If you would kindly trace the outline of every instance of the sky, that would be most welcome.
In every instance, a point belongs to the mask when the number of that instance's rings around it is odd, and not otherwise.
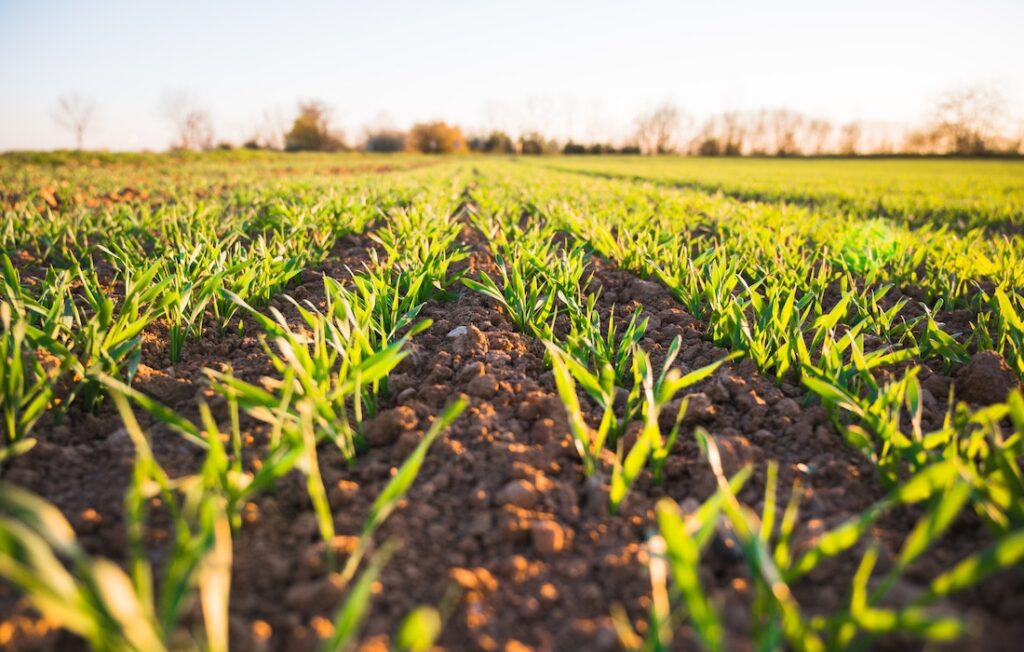
[[[619,1],[368,1],[362,2],[221,0],[162,2],[140,1],[0,0],[0,150],[73,147],[74,137],[52,120],[57,98],[72,91],[94,99],[97,109],[85,139],[86,147],[120,150],[165,149],[174,130],[159,108],[164,97],[183,92],[210,113],[218,138],[242,143],[268,115],[290,121],[300,99],[321,99],[334,109],[335,124],[355,141],[365,125],[389,123],[402,129],[420,120],[446,119],[472,131],[500,127],[513,132],[539,127],[550,136],[588,140],[624,137],[638,114],[666,101],[674,103],[699,120],[721,110],[785,107],[838,122],[859,119],[905,124],[920,121],[944,91],[981,83],[999,89],[1018,118],[1024,107],[1024,0],[787,0],[768,3],[731,0]]]

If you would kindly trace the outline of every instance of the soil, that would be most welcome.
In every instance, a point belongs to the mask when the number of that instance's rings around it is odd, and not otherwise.
[[[321,447],[320,460],[338,535],[330,544],[341,554],[350,551],[375,498],[442,409],[458,395],[467,395],[470,406],[430,451],[411,491],[377,536],[402,543],[383,573],[363,635],[363,649],[385,649],[402,618],[418,604],[444,605],[446,622],[438,645],[450,650],[614,650],[620,647],[608,613],[620,604],[639,631],[644,632],[651,594],[646,541],[655,528],[652,510],[667,495],[688,509],[713,494],[716,481],[689,432],[701,424],[720,446],[727,474],[749,463],[754,470],[739,499],[760,510],[768,460],[780,463],[780,506],[798,477],[804,485],[797,547],[868,507],[887,492],[867,459],[844,443],[825,413],[801,387],[767,380],[747,361],[723,365],[714,375],[690,389],[684,431],[667,462],[665,483],[658,487],[645,471],[617,516],[608,515],[606,477],[585,478],[539,341],[516,331],[506,314],[484,296],[462,289],[452,301],[430,301],[421,312],[434,324],[412,340],[412,352],[390,376],[391,394],[366,432],[371,448],[351,466],[330,446]],[[232,649],[311,651],[346,592],[324,566],[324,551],[302,478],[295,472],[243,509],[244,522],[235,539],[231,602]],[[132,464],[132,446],[115,411],[108,404],[95,416],[72,411],[65,424],[39,423],[36,447],[3,470],[4,479],[41,494],[65,512],[88,552],[125,562],[123,498]],[[159,326],[148,332],[135,386],[187,416],[195,416],[196,397],[206,396],[222,419],[224,410],[206,387],[203,368],[226,368],[250,383],[273,373],[251,322],[241,334],[209,329],[201,340],[188,342],[180,363],[170,365]],[[641,344],[659,366],[674,336],[684,342],[676,364],[685,371],[714,362],[727,354],[704,339],[703,325],[685,312],[661,284],[629,275],[598,260],[591,265],[604,319],[613,306],[620,317],[639,305],[650,326]],[[1024,578],[1017,572],[996,577],[948,604],[957,611],[968,611],[980,625],[963,647],[981,650],[1010,649],[1024,636]],[[730,649],[748,650],[750,579],[731,541],[721,537],[709,549],[701,569],[703,584],[723,610]],[[941,423],[942,402],[951,384],[975,403],[985,403],[1004,390],[1005,373],[987,354],[979,354],[956,375],[926,367],[921,381],[933,400],[926,404],[925,425]],[[0,643],[13,650],[79,649],[81,642],[43,622],[7,585],[0,585]],[[805,612],[813,615],[842,609],[862,545],[815,570],[792,587]],[[928,580],[988,541],[981,523],[966,517],[892,592],[908,603]],[[352,235],[339,241],[322,270],[306,272],[288,292],[315,304],[324,299],[320,271],[341,279],[368,259],[369,238]],[[198,449],[139,414],[161,462],[172,477],[195,471],[203,457]],[[872,534],[882,545],[880,567],[891,564],[917,515],[907,508],[880,521]],[[481,272],[496,275],[495,261],[479,235],[466,227],[461,237],[472,253],[462,264],[473,279]],[[157,518],[147,531],[156,564],[168,533]],[[255,458],[267,434],[248,418],[242,424]],[[693,633],[677,627],[676,649],[696,649]],[[914,642],[884,639],[877,647],[908,650]],[[285,300],[273,304],[295,319]]]

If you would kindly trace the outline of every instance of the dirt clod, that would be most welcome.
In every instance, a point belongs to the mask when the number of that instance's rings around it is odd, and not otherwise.
[[[471,396],[486,399],[492,398],[498,392],[498,382],[493,376],[487,375],[481,375],[474,378],[467,386],[466,391]]]
[[[531,539],[535,550],[541,555],[548,556],[562,552],[565,548],[566,540],[565,532],[557,522],[547,520],[535,521],[531,527]]]
[[[521,479],[510,482],[506,485],[495,494],[495,500],[498,505],[510,505],[524,509],[529,509],[535,506],[539,499],[539,494],[537,490],[530,482]]]
[[[415,429],[418,423],[418,418],[415,411],[407,406],[400,406],[382,412],[366,426],[364,436],[368,445],[372,447],[385,446],[394,443],[405,431]]]
[[[999,354],[992,351],[983,351],[974,355],[971,360],[959,373],[955,382],[957,396],[965,400],[982,405],[988,405],[1005,400],[1010,391],[1021,386],[1007,362]]]

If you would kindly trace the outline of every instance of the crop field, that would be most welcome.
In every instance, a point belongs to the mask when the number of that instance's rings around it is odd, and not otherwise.
[[[200,155],[0,155],[0,414],[0,648],[14,650],[776,650],[1020,649],[1024,624],[1024,163],[938,160],[716,160],[670,157],[498,157],[214,152]]]

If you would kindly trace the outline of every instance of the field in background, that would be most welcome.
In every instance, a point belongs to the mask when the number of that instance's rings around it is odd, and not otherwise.
[[[1012,649],[1024,631],[1024,478],[1020,470],[1024,433],[1024,163],[935,160],[758,160],[606,157],[494,158],[224,152],[201,155],[10,155],[0,158],[3,270],[0,394],[5,429],[0,456],[0,644],[15,649],[432,649],[905,649],[942,641],[971,649]]]
[[[889,216],[912,222],[931,219],[935,224],[950,223],[961,226],[1013,224],[1018,233],[1024,216],[1024,165],[1020,161],[935,159],[793,159],[642,157],[563,157],[538,161],[552,168],[614,178],[644,179],[668,185],[724,194],[742,200],[797,203],[838,207],[865,217]]]

